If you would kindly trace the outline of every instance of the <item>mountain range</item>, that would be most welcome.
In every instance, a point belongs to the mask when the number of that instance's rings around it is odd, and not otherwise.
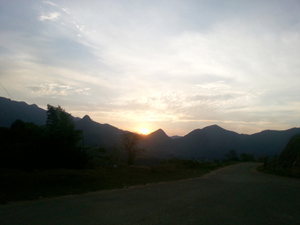
[[[230,150],[234,150],[239,154],[244,153],[249,154],[253,154],[257,157],[264,156],[270,156],[279,155],[286,145],[291,137],[297,134],[300,134],[300,128],[294,128],[283,131],[266,130],[261,132],[249,135],[247,134],[239,134],[235,132],[226,130],[217,125],[213,125],[201,129],[197,129],[180,138],[172,139],[167,136],[161,129],[149,135],[147,141],[143,143],[143,147],[154,156],[158,156],[162,158],[175,157],[188,159],[193,158],[198,160],[201,159],[208,159],[223,158]]]
[[[272,156],[280,154],[291,137],[300,133],[300,128],[293,128],[282,131],[267,130],[250,135],[246,134],[239,134],[235,132],[223,129],[217,125],[214,125],[203,128],[194,130],[183,137],[177,136],[170,137],[161,129],[158,130],[144,137],[143,141],[139,145],[146,150],[144,157],[153,158],[168,158],[175,157],[189,159],[208,159],[223,158],[230,150],[234,150],[239,154],[244,153],[253,154],[257,157],[264,156]],[[108,124],[103,124],[95,122],[87,115],[82,118],[74,118],[76,129],[83,130],[84,145],[97,145],[109,149],[114,146],[119,146],[121,136],[124,131]],[[30,105],[24,102],[13,101],[4,97],[0,97],[0,127],[9,127],[16,119],[20,119],[26,122],[32,122],[38,125],[43,125],[46,121],[46,110],[39,108],[36,104]]]

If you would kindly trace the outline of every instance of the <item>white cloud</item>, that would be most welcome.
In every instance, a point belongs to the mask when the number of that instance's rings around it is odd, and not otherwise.
[[[70,15],[70,12],[68,8],[61,8],[61,10]]]
[[[40,15],[39,20],[42,21],[48,20],[53,21],[57,21],[59,19],[60,15],[61,14],[57,12],[54,12],[50,13],[46,14],[48,15],[44,14]]]
[[[85,88],[73,87],[68,85],[50,84],[41,84],[37,86],[29,86],[27,87],[32,93],[40,95],[53,96],[65,96],[77,94],[86,95],[91,95],[90,92],[91,89],[89,88]]]
[[[58,7],[58,5],[50,1],[43,1],[44,4],[47,4]]]
[[[296,119],[299,106],[299,89],[300,28],[299,4],[294,2],[284,3],[269,1],[254,1],[242,3],[224,1],[222,6],[210,1],[189,1],[185,3],[170,1],[163,2],[143,1],[127,3],[120,1],[90,1],[88,5],[83,1],[53,1],[35,3],[31,2],[36,7],[26,6],[30,15],[24,18],[37,18],[41,21],[50,21],[50,23],[38,23],[38,27],[28,19],[25,26],[14,28],[16,22],[9,24],[10,19],[1,20],[0,29],[7,28],[0,36],[1,77],[9,83],[13,79],[11,87],[24,100],[41,97],[48,99],[52,96],[66,104],[74,105],[73,96],[77,96],[76,108],[72,108],[73,112],[87,110],[86,114],[97,115],[102,121],[113,123],[131,126],[136,121],[159,121],[168,127],[162,129],[175,129],[176,124],[190,130],[205,123],[222,121],[227,124],[248,124],[251,128],[263,126],[272,122],[282,124],[282,114],[288,124],[299,124]],[[5,16],[22,22],[22,16],[15,12]],[[93,106],[89,113],[86,107],[86,101]],[[31,27],[30,32],[23,27]],[[80,100],[85,107],[80,108]]]

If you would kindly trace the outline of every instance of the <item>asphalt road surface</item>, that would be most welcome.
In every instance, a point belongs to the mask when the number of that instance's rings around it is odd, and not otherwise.
[[[61,225],[76,224],[93,225],[153,224],[157,225],[162,224],[214,224],[218,225],[229,224],[243,224],[248,225],[270,224],[274,225],[291,224],[295,225],[300,224],[300,180],[280,177],[255,172],[256,163],[243,163],[220,169],[201,178],[165,183],[154,184],[129,188],[120,190],[102,191],[81,195],[76,195],[28,202],[12,203],[0,206],[0,225],[21,225],[25,224],[32,225],[45,225],[50,224]]]

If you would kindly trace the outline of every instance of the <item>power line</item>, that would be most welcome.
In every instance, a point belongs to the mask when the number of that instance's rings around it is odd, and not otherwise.
[[[9,93],[4,87],[1,83],[0,84],[2,87],[10,97],[13,101],[14,99],[13,98]]]
[[[22,112],[28,121],[30,121],[30,118],[29,117],[21,107],[17,104],[18,109]],[[13,101],[15,101],[8,91],[6,90],[4,86],[0,83],[0,84],[2,87],[10,97]],[[10,105],[9,107],[11,108]]]

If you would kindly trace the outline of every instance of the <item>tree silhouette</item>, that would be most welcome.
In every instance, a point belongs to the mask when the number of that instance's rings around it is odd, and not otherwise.
[[[82,131],[76,130],[75,129],[74,121],[73,120],[71,116],[72,115],[68,113],[63,109],[59,106],[55,107],[51,105],[47,104],[47,112],[46,129],[49,135],[58,139],[69,145],[76,146],[82,138]]]
[[[38,161],[37,158],[43,158],[39,157],[42,151],[44,145],[43,138],[44,132],[43,128],[33,123],[25,122],[21,120],[17,120],[12,123],[11,128],[1,128],[0,137],[0,150],[0,167],[4,167],[28,169],[38,168],[39,159]]]
[[[0,167],[19,168],[27,170],[37,169],[58,168],[73,168],[77,169],[84,168],[88,163],[88,155],[85,149],[78,144],[82,138],[82,131],[75,129],[75,125],[71,115],[59,106],[57,107],[48,105],[46,126],[39,126],[33,123],[28,123],[21,120],[17,120],[13,122],[10,128],[0,128]]]
[[[279,160],[279,164],[284,168],[291,168],[295,166],[299,167],[300,169],[300,135],[295,135],[290,139],[285,148],[281,153],[278,160]]]
[[[127,155],[128,159],[127,158],[128,165],[133,165],[135,160],[144,152],[144,149],[142,149],[138,147],[138,143],[140,142],[142,137],[139,134],[130,132],[124,132],[121,142],[121,146],[125,151]]]
[[[226,161],[239,161],[239,158],[237,154],[236,150],[230,150],[228,154],[225,155]]]
[[[240,158],[242,162],[252,162],[256,161],[255,158],[254,154],[250,154],[242,153],[241,155],[240,153]]]
[[[71,115],[59,106],[55,107],[48,104],[47,107],[47,119],[45,127],[46,133],[46,140],[47,144],[46,149],[46,153],[48,156],[48,160],[47,164],[51,167],[77,168],[80,168],[87,164],[88,158],[86,153],[83,149],[78,146],[78,144],[82,138],[82,131],[78,130],[75,130],[75,125]]]

